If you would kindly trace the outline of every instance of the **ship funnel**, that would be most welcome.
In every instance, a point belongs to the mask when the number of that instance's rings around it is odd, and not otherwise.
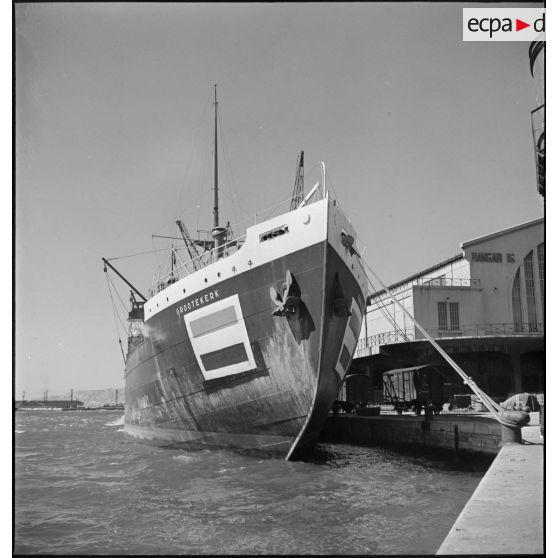
[[[214,227],[211,232],[213,238],[216,239],[222,239],[226,234],[226,228],[224,227]]]

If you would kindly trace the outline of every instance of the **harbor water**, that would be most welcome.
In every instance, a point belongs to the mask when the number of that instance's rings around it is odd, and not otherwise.
[[[454,457],[426,456],[387,449],[321,444],[304,463],[239,455],[228,451],[185,451],[156,448],[129,439],[124,433],[122,411],[20,411],[15,414],[15,553],[100,554],[434,554],[481,479],[488,463],[465,463]]]

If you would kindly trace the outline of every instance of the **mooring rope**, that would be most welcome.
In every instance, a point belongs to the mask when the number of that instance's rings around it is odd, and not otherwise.
[[[481,401],[498,422],[506,426],[517,428],[518,424],[501,416],[504,409],[491,398],[482,390],[477,385],[472,378],[465,373],[457,364],[427,332],[417,320],[410,314],[396,297],[391,292],[367,263],[362,261],[368,270],[375,278],[384,290],[414,324],[424,336],[456,372],[463,380],[464,384],[468,386]],[[366,274],[367,280],[372,287],[375,287],[367,273]]]
[[[401,334],[404,340],[408,341],[409,340],[407,335],[406,330],[402,329],[396,322],[394,316],[393,319],[389,312],[388,307],[384,304],[379,301],[375,301],[375,305],[380,311],[385,318],[392,324],[395,329],[395,331]],[[371,287],[376,291],[376,287],[368,276],[367,277],[368,281]]]

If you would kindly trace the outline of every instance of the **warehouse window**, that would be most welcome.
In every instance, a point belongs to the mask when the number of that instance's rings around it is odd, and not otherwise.
[[[526,290],[527,316],[529,325],[529,331],[532,332],[537,331],[537,316],[536,307],[535,282],[533,264],[533,250],[524,259],[525,282]]]
[[[459,330],[460,325],[459,324],[459,303],[455,302],[449,302],[450,324],[450,330]]]
[[[512,289],[512,307],[514,326],[514,331],[522,331],[522,324],[523,320],[522,313],[521,288],[521,282],[520,269],[518,269],[516,273]]]
[[[438,316],[439,330],[447,330],[448,328],[447,313],[447,303],[445,302],[438,302]]]

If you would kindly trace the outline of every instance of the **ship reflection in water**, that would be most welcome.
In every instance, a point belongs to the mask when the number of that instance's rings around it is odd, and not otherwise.
[[[16,414],[15,511],[15,553],[49,553],[126,554],[309,554],[313,553],[434,554],[483,475],[483,470],[470,470],[461,462],[400,453],[384,449],[320,444],[304,462],[254,458],[221,450],[192,452],[158,448],[135,442],[124,435],[121,412],[44,413],[31,411]]]

